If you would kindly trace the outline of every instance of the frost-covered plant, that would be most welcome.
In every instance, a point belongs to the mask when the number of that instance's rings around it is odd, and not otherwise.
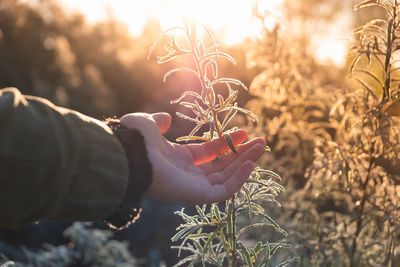
[[[316,207],[320,202],[301,189],[308,180],[305,176],[307,168],[312,164],[315,157],[313,150],[319,140],[331,140],[334,132],[334,127],[329,121],[329,112],[337,94],[333,89],[332,85],[326,86],[326,82],[321,79],[327,76],[324,67],[316,64],[310,55],[306,54],[303,46],[284,29],[277,24],[273,29],[266,28],[257,40],[252,41],[251,46],[247,53],[249,66],[261,72],[253,80],[249,88],[250,93],[256,97],[248,102],[247,106],[251,107],[260,119],[255,131],[257,135],[265,135],[269,144],[274,148],[272,153],[265,154],[260,163],[285,176],[283,182],[287,192],[280,199],[286,204],[282,208],[272,210],[271,214],[288,231],[289,235],[285,241],[291,244],[293,249],[280,252],[279,258],[299,256],[300,260],[292,266],[317,266],[313,258],[318,252],[319,247],[314,235],[314,229],[319,227],[317,223],[308,221],[308,214],[318,214]],[[274,238],[273,233],[259,233],[268,238]],[[305,199],[304,196],[310,197],[312,204],[308,205],[309,199]],[[256,16],[264,20],[263,13]],[[331,67],[328,72],[333,72]]]
[[[350,68],[350,73],[353,74],[354,79],[360,83],[374,98],[381,100],[382,104],[389,102],[384,108],[391,115],[400,115],[395,113],[396,109],[398,112],[400,72],[400,19],[399,15],[400,2],[397,0],[392,1],[384,0],[367,0],[355,5],[355,10],[371,7],[375,7],[382,8],[386,14],[386,18],[375,18],[354,30],[356,41],[352,49],[352,53],[354,59]]]
[[[255,79],[250,87],[250,92],[259,94],[263,101],[253,100],[252,107],[259,103],[256,114],[265,114],[273,117],[261,122],[261,130],[265,131],[263,126],[268,125],[267,132],[278,140],[274,143],[274,153],[277,158],[284,157],[278,164],[287,167],[288,172],[298,173],[306,178],[304,188],[291,192],[285,200],[285,208],[279,219],[285,222],[290,234],[289,242],[294,246],[302,259],[295,266],[398,266],[400,262],[399,244],[400,240],[400,156],[399,116],[400,52],[399,1],[387,1],[369,0],[356,4],[356,9],[372,6],[384,8],[386,17],[371,20],[355,30],[355,41],[351,51],[352,61],[349,68],[353,78],[358,82],[356,87],[338,90],[340,77],[335,77],[328,87],[319,85],[331,75],[323,72],[323,67],[317,68],[302,58],[301,51],[283,37],[279,37],[276,30],[270,32],[263,45],[251,50],[256,66],[261,66],[264,71]],[[283,154],[276,153],[281,146]],[[294,164],[305,169],[296,169]]]
[[[304,174],[306,169],[311,163],[313,159],[313,148],[317,139],[329,139],[332,127],[329,122],[329,111],[334,102],[332,90],[320,84],[318,70],[312,61],[310,56],[304,54],[301,47],[282,30],[277,25],[273,30],[266,29],[260,39],[253,42],[247,54],[249,65],[262,71],[254,78],[249,88],[251,94],[257,97],[249,101],[247,105],[252,107],[260,120],[255,130],[257,134],[267,136],[267,142],[274,147],[274,152],[263,158],[263,163],[267,164],[273,170],[285,177],[284,184],[292,184],[299,188],[305,183]]]
[[[305,173],[308,180],[297,202],[300,212],[301,226],[307,223],[310,227],[301,233],[308,239],[313,238],[318,249],[314,255],[318,255],[318,259],[314,261],[316,266],[398,266],[400,262],[400,253],[399,249],[400,237],[400,171],[399,167],[400,157],[400,121],[398,117],[398,90],[400,82],[398,71],[400,41],[399,36],[399,1],[373,0],[361,1],[355,6],[355,10],[373,6],[383,8],[386,12],[386,17],[379,19],[373,19],[355,30],[356,41],[352,49],[353,62],[350,67],[351,74],[358,83],[357,88],[338,94],[337,102],[330,111],[330,123],[334,126],[335,132],[332,140],[320,140],[316,147],[313,162]]]
[[[110,239],[112,235],[111,231],[90,228],[84,223],[75,223],[64,231],[64,235],[71,241],[65,245],[55,246],[48,244],[41,250],[37,251],[25,250],[28,263],[21,263],[9,261],[1,266],[13,266],[18,267],[22,266],[31,267],[38,267],[57,266],[61,267],[80,266],[116,266],[120,267],[141,266],[139,261],[133,258],[129,251],[127,243]]]
[[[341,98],[331,111],[331,117],[337,132],[334,142],[327,142],[320,145],[316,152],[317,157],[309,171],[315,187],[328,178],[336,181],[325,184],[324,189],[341,198],[346,202],[347,210],[350,216],[328,215],[336,229],[323,238],[335,243],[333,238],[340,241],[340,246],[335,246],[338,253],[342,252],[348,257],[346,263],[350,266],[396,266],[400,263],[398,250],[400,225],[400,171],[398,167],[400,160],[400,122],[398,118],[399,92],[400,81],[399,76],[400,22],[399,13],[400,3],[396,0],[392,1],[382,0],[366,0],[355,5],[355,10],[372,6],[382,8],[386,13],[386,17],[381,19],[375,18],[355,30],[356,41],[352,49],[354,57],[350,70],[355,80],[361,84],[362,88]],[[322,180],[316,184],[316,179]]]
[[[246,232],[255,228],[271,226],[285,237],[287,233],[269,216],[260,204],[261,200],[273,201],[279,205],[275,198],[284,188],[274,180],[280,180],[279,174],[258,167],[253,170],[250,177],[238,193],[224,203],[197,206],[197,215],[187,215],[183,210],[176,213],[185,221],[177,229],[177,233],[172,237],[172,241],[182,240],[181,244],[174,248],[187,251],[190,255],[183,259],[174,266],[196,266],[210,264],[217,266],[272,266],[271,258],[280,247],[289,247],[284,243],[264,243],[260,241],[253,244],[247,244],[242,238]],[[167,38],[170,31],[180,31],[184,33],[184,39],[179,45],[174,36],[164,45],[168,55],[158,57],[158,63],[164,63],[179,57],[189,57],[193,62],[194,68],[181,67],[173,69],[165,74],[164,81],[173,73],[181,71],[192,73],[200,83],[200,91],[185,91],[178,99],[171,101],[171,104],[179,104],[189,110],[192,114],[188,115],[177,112],[177,116],[195,123],[193,130],[186,136],[178,138],[177,141],[208,141],[223,136],[231,149],[236,154],[235,148],[228,134],[236,127],[229,129],[229,123],[237,113],[242,113],[257,122],[257,117],[247,109],[238,106],[237,101],[238,91],[234,87],[240,87],[247,91],[246,86],[238,80],[230,78],[219,78],[217,59],[225,59],[235,64],[235,60],[230,55],[220,51],[211,32],[206,26],[193,23],[185,23],[183,27],[176,27],[166,31],[154,45]],[[242,218],[251,218],[251,223],[247,224],[240,223]],[[204,125],[209,130],[200,135],[197,134]],[[285,266],[289,261],[278,264],[277,266]],[[225,87],[226,92],[221,91]]]

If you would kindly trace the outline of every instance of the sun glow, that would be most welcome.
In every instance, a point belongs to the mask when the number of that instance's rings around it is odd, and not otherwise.
[[[132,35],[139,35],[144,25],[148,19],[157,19],[164,30],[182,24],[182,18],[196,21],[205,24],[218,33],[220,41],[227,44],[234,44],[239,42],[248,37],[253,37],[260,33],[261,27],[260,23],[256,20],[252,18],[252,8],[254,0],[151,0],[143,1],[121,0],[63,0],[62,2],[67,8],[77,10],[85,14],[89,21],[94,22],[106,19],[110,13],[117,18],[127,24]],[[263,9],[267,9],[271,12],[279,10],[283,0],[263,0]]]
[[[190,19],[209,26],[216,31],[224,43],[231,44],[237,43],[248,37],[253,37],[260,33],[261,26],[257,20],[252,19],[252,1],[234,0],[221,0],[217,1],[213,0],[192,1],[184,0],[171,0],[167,1],[163,1],[165,5],[155,16],[160,19],[161,25],[166,28],[171,27],[179,23],[180,18]],[[281,3],[281,0],[269,0],[271,9],[273,4]]]
[[[159,21],[163,30],[183,24],[182,18],[203,23],[213,30],[218,42],[230,45],[238,44],[246,38],[254,38],[260,34],[262,27],[261,22],[252,16],[252,9],[256,0],[148,0],[144,1],[124,0],[58,0],[69,10],[76,10],[84,14],[90,22],[96,22],[107,19],[110,15],[125,23],[133,36],[140,36],[144,26],[149,19],[155,19]],[[347,43],[341,39],[351,37],[343,28],[348,29],[347,19],[343,19],[331,27],[331,32],[313,36],[311,49],[317,60],[324,62],[328,61],[340,66],[344,64],[347,47]],[[258,0],[259,13],[267,12],[266,27],[271,29],[277,23],[285,24],[286,22],[281,13],[284,0]]]

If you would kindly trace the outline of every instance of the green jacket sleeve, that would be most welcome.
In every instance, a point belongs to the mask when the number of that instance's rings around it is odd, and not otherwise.
[[[128,164],[124,150],[122,146],[109,128],[101,122],[76,112],[55,106],[50,102],[40,98],[31,96],[24,96],[15,88],[0,89],[0,226],[11,226],[41,220],[90,220],[103,219],[112,213],[120,204],[124,196],[128,182]]]

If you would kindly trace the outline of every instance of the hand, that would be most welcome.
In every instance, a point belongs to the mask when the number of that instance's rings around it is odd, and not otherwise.
[[[265,141],[261,138],[256,138],[239,146],[236,154],[231,152],[215,162],[210,162],[218,156],[228,151],[229,147],[223,137],[215,140],[197,144],[179,144],[170,142],[161,135],[169,129],[171,122],[171,116],[166,113],[147,114],[143,113],[133,113],[122,116],[120,122],[124,127],[138,129],[144,136],[149,158],[153,167],[153,181],[145,196],[161,200],[186,204],[199,204],[220,202],[227,199],[240,189],[254,168],[254,163],[265,152]],[[238,130],[230,134],[235,147],[247,139],[247,133],[243,130]]]

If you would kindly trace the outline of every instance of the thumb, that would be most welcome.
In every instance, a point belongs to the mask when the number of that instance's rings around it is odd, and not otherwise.
[[[154,120],[158,126],[162,135],[163,134],[170,128],[172,118],[171,118],[170,114],[163,112],[159,113],[155,113],[151,115]]]

